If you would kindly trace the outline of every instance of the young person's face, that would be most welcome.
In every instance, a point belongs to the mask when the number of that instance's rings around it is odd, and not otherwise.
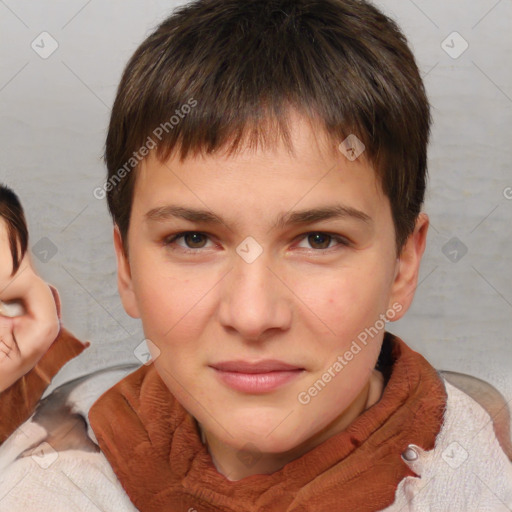
[[[384,332],[384,314],[395,320],[403,315],[412,299],[428,221],[421,215],[416,229],[398,260],[389,199],[385,196],[370,165],[361,157],[351,162],[303,119],[294,115],[292,129],[295,156],[282,145],[273,150],[246,150],[235,156],[220,154],[188,158],[182,163],[174,156],[163,165],[152,157],[143,162],[137,175],[128,239],[129,259],[124,258],[119,233],[115,232],[120,292],[128,314],[142,319],[145,335],[158,349],[154,365],[171,392],[196,419],[210,438],[235,449],[250,448],[267,453],[293,452],[298,446],[310,447],[343,428],[363,410]],[[191,234],[173,241],[173,237],[185,231]]]
[[[13,263],[8,234],[7,227],[5,220],[0,216],[0,290],[5,287],[8,283],[11,277],[13,267]]]
[[[15,280],[20,275],[14,276],[12,275],[14,264],[9,238],[9,234],[7,222],[0,215],[0,301],[10,301],[20,297],[13,296],[15,286],[11,286]],[[5,304],[2,308],[0,305],[0,312],[5,311]]]

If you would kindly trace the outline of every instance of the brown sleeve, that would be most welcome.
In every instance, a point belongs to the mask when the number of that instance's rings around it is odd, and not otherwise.
[[[67,330],[61,327],[59,334],[48,350],[39,361],[35,367],[24,376],[19,379],[7,389],[0,393],[0,445],[18,427],[31,416],[37,403],[50,383],[52,379],[65,364],[78,355],[89,346],[90,342],[81,342]]]

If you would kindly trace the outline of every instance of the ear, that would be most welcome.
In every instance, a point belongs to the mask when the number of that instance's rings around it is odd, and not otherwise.
[[[400,304],[402,307],[392,321],[395,321],[402,317],[409,308],[411,304],[416,290],[421,260],[425,249],[429,220],[428,216],[424,213],[420,213],[416,221],[414,232],[409,237],[401,251],[400,255],[397,261],[397,266],[390,299],[389,308],[394,304]]]
[[[122,303],[125,310],[128,315],[134,318],[140,318],[136,296],[134,291],[129,260],[124,249],[122,237],[119,229],[117,225],[115,225],[113,234],[114,246],[116,254],[117,264],[117,276],[118,288]]]

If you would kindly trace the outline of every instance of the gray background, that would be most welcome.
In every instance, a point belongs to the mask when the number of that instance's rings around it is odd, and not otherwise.
[[[63,300],[63,324],[80,338],[92,341],[91,347],[65,367],[49,389],[70,378],[104,366],[125,362],[139,363],[132,352],[144,338],[138,322],[127,317],[118,299],[110,222],[104,202],[93,198],[93,189],[103,183],[105,173],[101,158],[110,109],[124,64],[145,36],[178,4],[172,1],[98,0],[0,0],[0,134],[1,146],[0,179],[18,192],[27,211],[35,264],[46,280],[57,286]],[[511,170],[512,152],[512,0],[492,0],[382,0],[376,3],[400,23],[417,57],[433,108],[434,124],[430,155],[430,190],[425,208],[432,222],[417,295],[408,316],[389,328],[426,356],[438,368],[467,372],[492,382],[512,401],[512,269],[512,174]],[[39,53],[50,50],[52,41],[41,33],[46,30],[58,44],[58,49],[45,60],[31,47],[32,41]],[[456,31],[470,46],[459,56],[465,42],[452,32]]]

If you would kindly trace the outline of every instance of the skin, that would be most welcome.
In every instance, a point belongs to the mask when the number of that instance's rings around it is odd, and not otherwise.
[[[48,349],[57,336],[60,328],[60,324],[54,298],[50,288],[35,272],[28,254],[25,255],[17,272],[12,276],[13,262],[8,240],[7,226],[4,219],[0,218],[0,393],[6,389],[33,368]],[[17,316],[11,317],[9,311],[17,310]],[[15,303],[22,307],[12,308]]]
[[[230,157],[224,152],[186,158],[182,163],[174,154],[163,164],[152,155],[142,162],[137,176],[128,237],[128,256],[118,229],[114,228],[114,241],[118,263],[118,285],[124,307],[130,316],[141,319],[146,337],[150,339],[155,368],[171,392],[196,420],[217,469],[231,481],[255,474],[272,473],[339,432],[382,396],[382,376],[374,370],[384,333],[383,329],[305,406],[296,399],[300,393],[308,390],[349,347],[363,330],[373,325],[394,304],[402,307],[393,320],[401,318],[412,302],[428,227],[428,216],[420,214],[413,232],[399,255],[396,250],[394,226],[389,202],[364,154],[351,163],[317,126],[292,111],[290,124],[294,151],[290,152],[280,143],[273,148],[245,149]],[[262,394],[239,392],[225,385],[209,365],[228,360],[258,361],[274,358],[305,369],[296,378],[276,390]],[[285,226],[274,226],[275,218],[287,213],[337,204],[363,212],[368,221],[352,216]],[[225,220],[219,224],[155,215],[148,217],[148,212],[169,205],[208,210]],[[264,250],[256,260],[248,264],[235,250],[250,235]],[[333,238],[308,236],[318,232],[342,237],[348,245]],[[174,234],[197,231],[200,235],[172,240]],[[257,461],[248,467],[241,452]]]

